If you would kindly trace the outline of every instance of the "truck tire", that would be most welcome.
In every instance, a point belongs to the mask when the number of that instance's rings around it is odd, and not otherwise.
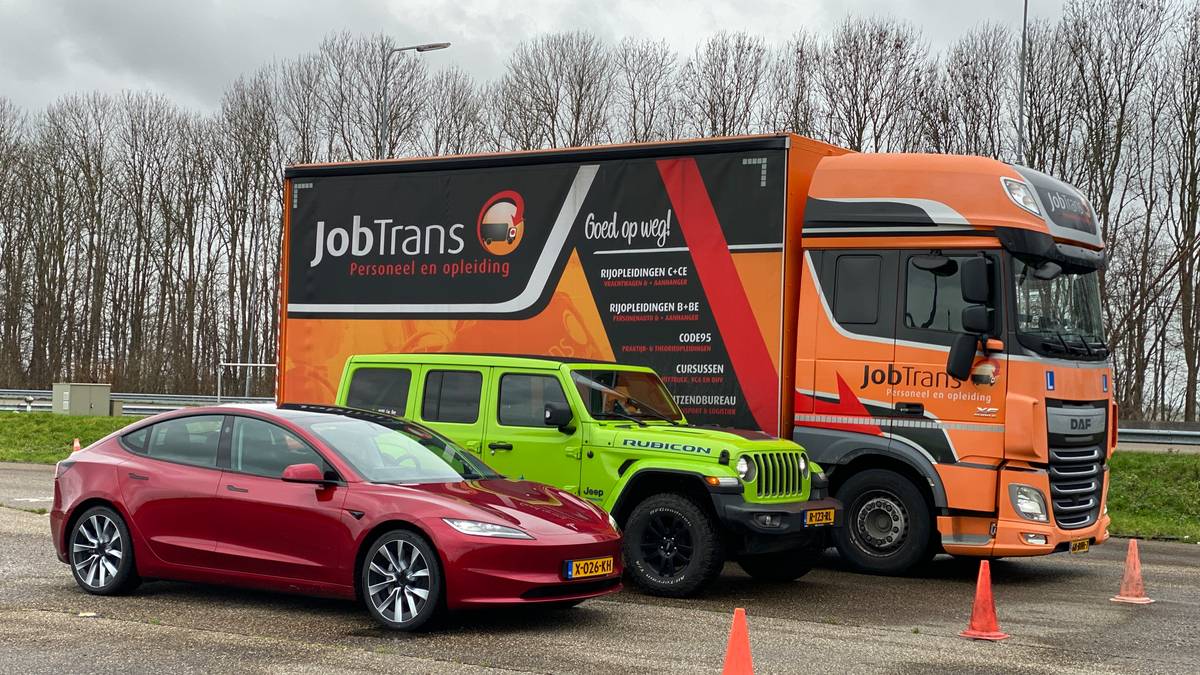
[[[920,490],[904,476],[888,470],[870,469],[854,475],[839,487],[836,496],[844,505],[846,517],[844,525],[833,532],[838,552],[857,570],[877,574],[901,574],[927,559],[931,542],[932,520],[930,508]]]
[[[788,582],[796,580],[811,571],[812,567],[805,559],[805,552],[793,550],[762,554],[748,555],[741,556],[737,561],[740,567],[750,576],[756,580],[768,582]]]
[[[671,493],[652,496],[637,505],[626,522],[624,544],[625,567],[634,583],[651,594],[668,597],[685,597],[695,594],[718,576],[724,563],[722,542],[714,519],[693,501],[684,495]]]

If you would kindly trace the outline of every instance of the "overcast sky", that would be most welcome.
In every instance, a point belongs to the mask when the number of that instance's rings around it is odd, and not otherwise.
[[[0,95],[32,111],[70,92],[97,90],[115,93],[125,89],[147,89],[165,93],[178,103],[197,110],[216,109],[225,86],[239,75],[270,62],[313,50],[330,31],[387,32],[402,44],[435,41],[452,41],[451,49],[423,55],[433,67],[455,62],[482,80],[498,75],[513,44],[542,32],[586,29],[614,42],[627,35],[664,38],[682,54],[690,54],[699,40],[721,29],[744,30],[762,35],[772,44],[782,43],[798,27],[825,33],[847,14],[890,15],[907,19],[921,28],[935,51],[983,20],[1020,26],[1022,0],[497,0],[0,0]],[[1062,0],[1030,0],[1030,16],[1058,17]]]

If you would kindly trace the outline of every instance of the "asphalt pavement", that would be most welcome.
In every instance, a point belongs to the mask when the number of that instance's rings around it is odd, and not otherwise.
[[[146,583],[131,597],[101,598],[82,593],[52,552],[47,516],[19,509],[49,508],[51,492],[51,467],[0,464],[0,527],[0,672],[330,672],[461,672],[674,673],[719,672],[734,607],[747,609],[754,660],[758,673],[831,672],[1200,672],[1200,545],[1143,541],[1141,547],[1143,571],[1154,605],[1132,606],[1109,602],[1120,584],[1126,542],[1117,539],[1086,554],[994,561],[992,571],[1000,624],[1013,638],[999,643],[970,642],[957,637],[970,613],[977,563],[940,556],[908,578],[885,578],[851,573],[831,554],[805,578],[790,584],[756,584],[731,564],[713,590],[698,600],[663,600],[630,590],[568,610],[495,610],[454,615],[429,632],[410,636],[379,629],[357,603],[171,582]]]

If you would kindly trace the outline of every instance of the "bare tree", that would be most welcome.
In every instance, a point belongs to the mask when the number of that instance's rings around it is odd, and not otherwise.
[[[764,131],[777,132],[789,132],[815,137],[820,135],[818,124],[823,114],[817,86],[821,55],[820,45],[814,36],[801,30],[773,54],[771,61],[770,78],[760,126]]]
[[[670,113],[675,93],[676,56],[665,41],[633,38],[627,37],[618,44],[614,52],[615,69],[614,98],[617,104],[613,128],[614,139],[623,142],[642,142],[672,138],[678,130],[672,126]]]
[[[482,150],[485,135],[483,111],[484,100],[473,79],[459,68],[452,66],[436,73],[430,81],[427,111],[420,133],[418,144],[419,151],[426,155],[462,154]]]
[[[1005,113],[1014,103],[1010,86],[1012,72],[1016,64],[1013,56],[1015,45],[1008,31],[1001,26],[985,24],[965,35],[951,46],[942,63],[940,71],[930,77],[930,86],[922,88],[922,128],[928,148],[936,152],[1003,157],[1006,138]]]
[[[752,132],[766,85],[768,66],[767,48],[762,38],[742,32],[735,33],[719,32],[700,45],[681,71],[679,85],[688,132],[697,136],[726,136]]]

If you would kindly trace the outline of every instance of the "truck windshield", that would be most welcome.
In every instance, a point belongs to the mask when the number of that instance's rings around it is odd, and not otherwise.
[[[321,439],[368,481],[378,483],[441,483],[500,477],[495,472],[444,437],[424,427],[398,420],[394,425],[348,417],[320,416],[322,418],[304,423],[306,427]]]
[[[656,419],[676,423],[684,419],[673,399],[657,375],[648,372],[616,370],[577,370],[572,373],[573,380],[591,416],[598,419],[611,418],[624,418],[637,420]]]
[[[1022,343],[1043,354],[1071,358],[1100,360],[1107,357],[1108,351],[1105,345],[1097,273],[1070,274],[1063,272],[1050,279],[1039,279],[1034,274],[1034,267],[1014,258],[1014,275],[1016,294],[1017,330]]]

